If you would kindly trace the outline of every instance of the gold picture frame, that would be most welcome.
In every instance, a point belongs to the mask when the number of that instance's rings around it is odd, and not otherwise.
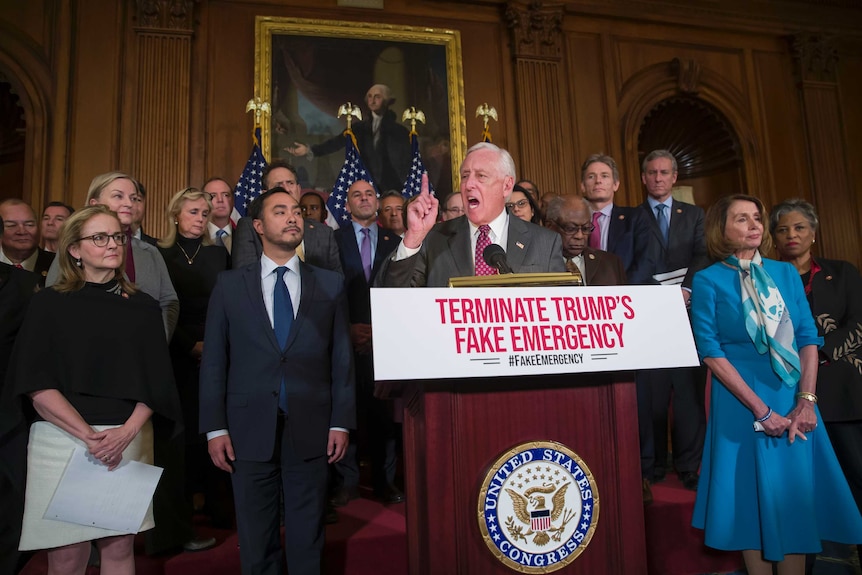
[[[338,107],[348,101],[360,106],[364,118],[370,115],[364,99],[368,88],[375,84],[389,84],[395,99],[390,109],[395,112],[398,123],[409,129],[401,120],[402,111],[411,105],[423,110],[428,123],[417,125],[422,158],[439,197],[452,190],[466,145],[466,129],[460,35],[457,30],[426,28],[375,23],[319,20],[258,16],[256,20],[255,77],[255,96],[270,103],[272,112],[262,127],[262,149],[267,160],[281,157],[297,166],[302,186],[329,191],[344,160],[344,154],[330,153],[310,159],[292,156],[288,150],[297,142],[312,145],[336,138],[345,129],[345,120],[336,118]]]

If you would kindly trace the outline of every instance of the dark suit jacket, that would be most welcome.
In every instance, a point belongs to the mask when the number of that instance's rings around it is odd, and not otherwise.
[[[650,275],[649,270],[654,267],[654,253],[650,251],[648,242],[642,240],[647,237],[649,224],[642,213],[636,208],[613,205],[607,239],[607,251],[616,255],[622,260],[629,284],[640,284],[649,283]]]
[[[0,437],[0,491],[3,495],[0,499],[0,573],[16,573],[18,556],[17,550],[21,532],[21,519],[24,507],[24,493],[26,480],[28,427],[22,424]],[[9,361],[16,337],[23,321],[30,298],[38,288],[40,276],[4,263],[0,263],[0,396],[5,401],[10,401],[2,392]]]
[[[45,287],[47,275],[53,261],[54,261],[56,254],[53,252],[48,252],[38,247],[38,256],[34,266],[33,272],[38,276],[40,287]]]
[[[819,334],[824,337],[824,344],[820,351],[829,359],[829,363],[820,366],[816,392],[819,398],[818,404],[824,421],[841,421],[862,420],[862,276],[853,265],[845,261],[815,258],[822,269],[812,279],[812,287],[809,299]]]
[[[141,230],[141,241],[142,241],[151,245],[158,247],[158,239],[145,233]]]
[[[370,288],[374,281],[376,276],[384,262],[399,245],[401,238],[391,230],[378,226],[378,235],[375,256],[372,268],[371,279],[366,281],[355,233],[351,224],[335,230],[334,234],[338,247],[344,273],[348,299],[350,323],[371,323]]]
[[[612,253],[585,247],[582,253],[584,260],[584,268],[585,282],[587,286],[603,286],[626,285],[626,276],[622,261],[619,257]]]
[[[430,231],[418,253],[401,261],[387,260],[375,283],[383,287],[447,287],[451,277],[468,276],[474,275],[473,255],[471,251],[470,228],[466,215],[439,223]],[[506,250],[508,263],[515,273],[565,272],[565,266],[561,257],[562,249],[559,234],[510,215]]]
[[[316,222],[305,220],[303,237],[304,257],[305,263],[325,269],[342,272],[341,264],[336,243],[331,229],[326,225]],[[252,225],[252,217],[242,217],[237,224],[233,234],[231,254],[232,265],[235,270],[260,261],[262,253],[262,245],[259,237]]]
[[[374,147],[372,116],[370,112],[366,119],[352,124],[352,129],[357,139],[357,144],[364,163],[370,172],[376,186],[381,192],[391,189],[401,190],[409,175],[412,159],[409,132],[399,121],[392,110],[387,110],[381,118],[378,145]],[[312,153],[316,156],[328,155],[344,148],[346,138],[341,134],[324,142],[311,147]]]
[[[654,255],[650,258],[655,264],[654,270],[650,271],[648,276],[687,267],[688,271],[682,285],[690,289],[693,277],[696,272],[710,265],[704,237],[704,211],[700,207],[674,200],[672,202],[667,246],[665,246],[655,215],[648,202],[642,203],[638,208],[649,223],[648,248]]]
[[[301,263],[301,302],[284,349],[280,348],[265,308],[258,263],[221,273],[210,299],[205,331],[205,342],[200,379],[200,431],[204,433],[221,429],[228,429],[237,458],[248,461],[269,461],[274,455],[278,414],[278,392],[283,379],[287,385],[289,417],[285,419],[298,456],[305,459],[325,455],[330,427],[355,428],[355,386],[345,290],[342,275]]]

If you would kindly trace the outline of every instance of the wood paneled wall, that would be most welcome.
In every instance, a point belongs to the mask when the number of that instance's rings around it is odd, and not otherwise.
[[[33,0],[25,4],[4,0],[0,2],[0,71],[15,79],[28,120],[27,197],[39,208],[49,199],[64,199],[80,206],[92,175],[115,168],[135,172],[150,191],[148,230],[160,230],[162,202],[184,185],[199,185],[209,175],[237,179],[250,149],[251,118],[243,110],[254,89],[254,17],[262,15],[362,21],[456,29],[461,32],[468,145],[480,140],[481,122],[472,117],[477,106],[488,101],[501,115],[492,128],[495,142],[513,152],[520,175],[536,180],[543,189],[562,193],[577,190],[581,159],[594,152],[607,152],[617,158],[623,176],[618,203],[635,204],[643,200],[638,168],[637,129],[650,109],[665,98],[681,94],[706,100],[725,115],[741,141],[746,186],[769,204],[788,197],[804,197],[816,203],[823,223],[818,245],[823,255],[860,262],[862,166],[862,71],[862,8],[832,0],[818,2],[672,0],[607,2],[591,0],[550,3],[496,0],[385,0],[385,10],[341,9],[331,0],[187,0],[144,2],[137,0]],[[812,75],[802,39],[813,47],[830,40],[835,53],[828,76]]]

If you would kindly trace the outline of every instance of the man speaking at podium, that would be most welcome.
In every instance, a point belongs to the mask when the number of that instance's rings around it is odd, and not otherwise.
[[[377,285],[381,287],[447,287],[451,277],[497,274],[497,270],[486,263],[482,256],[484,249],[492,243],[503,247],[509,267],[515,273],[565,272],[559,234],[511,216],[505,210],[505,203],[511,193],[515,179],[514,161],[508,152],[490,143],[484,142],[471,146],[460,168],[460,189],[466,215],[435,225],[438,212],[438,200],[429,193],[427,175],[423,176],[422,191],[407,207],[407,228],[402,242],[378,275]]]

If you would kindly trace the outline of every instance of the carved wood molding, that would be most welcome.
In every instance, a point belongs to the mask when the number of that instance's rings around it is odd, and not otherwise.
[[[563,38],[562,31],[562,25],[564,13],[564,6],[556,4],[547,5],[539,1],[533,1],[526,5],[519,2],[509,1],[506,6],[504,13],[505,22],[511,33],[512,49],[516,58],[546,59],[560,62],[562,51]]]
[[[151,29],[172,30],[189,33],[193,31],[194,25],[194,4],[199,0],[135,0],[135,29]]]
[[[800,81],[836,82],[836,65],[839,58],[838,47],[838,39],[832,35],[819,35],[807,33],[798,33],[789,38],[790,46],[796,67],[796,72]]]
[[[699,88],[699,83],[702,70],[702,66],[697,60],[693,59],[682,60],[678,58],[674,58],[670,63],[671,68],[671,72],[677,79],[677,87],[682,94],[693,95],[697,95]]]

